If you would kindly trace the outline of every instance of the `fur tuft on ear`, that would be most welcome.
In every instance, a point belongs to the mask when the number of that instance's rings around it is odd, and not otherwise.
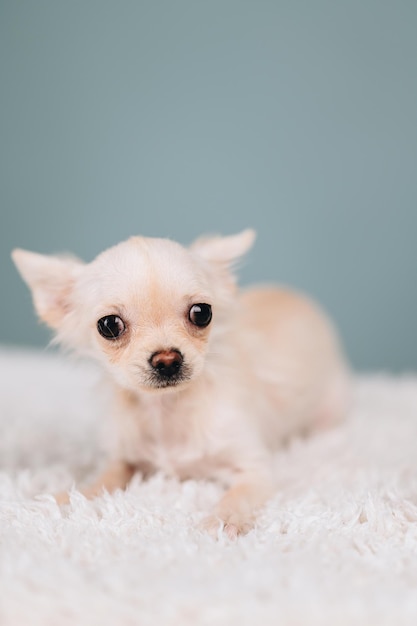
[[[221,236],[205,237],[197,239],[191,246],[191,250],[207,261],[227,266],[231,265],[247,252],[253,245],[256,235],[254,229],[247,229],[237,234],[223,237]]]
[[[15,248],[11,255],[14,262],[21,276],[31,290],[35,309],[41,319],[52,328],[57,329],[66,313],[70,311],[70,297],[75,279],[84,263],[74,258],[44,255]]]

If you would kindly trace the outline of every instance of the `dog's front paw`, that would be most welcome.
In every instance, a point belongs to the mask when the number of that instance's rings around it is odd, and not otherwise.
[[[69,492],[65,491],[53,494],[53,496],[55,499],[58,505],[62,505],[69,504],[70,500],[70,497]]]
[[[254,527],[254,521],[253,517],[247,517],[239,513],[229,514],[230,515],[213,514],[208,516],[202,520],[200,527],[214,538],[218,538],[220,532],[224,532],[228,538],[234,540],[240,535],[245,535]]]

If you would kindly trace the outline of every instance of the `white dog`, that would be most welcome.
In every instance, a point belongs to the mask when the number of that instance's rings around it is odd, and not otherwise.
[[[292,434],[339,420],[346,411],[349,387],[347,370],[335,332],[326,316],[309,300],[293,292],[272,287],[252,289],[238,293],[231,267],[252,245],[255,232],[248,230],[234,236],[202,238],[188,249],[170,240],[134,237],[100,254],[93,262],[86,264],[72,258],[47,256],[16,249],[12,256],[23,278],[32,290],[35,308],[41,319],[56,331],[57,341],[100,361],[114,390],[114,415],[118,424],[118,435],[107,472],[84,494],[91,498],[106,490],[125,487],[136,469],[146,474],[158,469],[182,479],[202,477],[220,480],[228,488],[204,527],[215,533],[221,524],[231,538],[252,528],[256,510],[264,504],[272,489],[271,453]],[[59,501],[68,500],[66,493]]]

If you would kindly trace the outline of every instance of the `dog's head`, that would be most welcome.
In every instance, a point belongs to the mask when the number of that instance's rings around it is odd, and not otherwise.
[[[233,236],[198,239],[189,249],[169,240],[135,237],[105,251],[90,263],[86,264],[74,258],[41,255],[23,250],[14,250],[12,257],[21,275],[32,291],[35,308],[40,318],[56,331],[56,340],[79,352],[88,354],[100,360],[123,387],[133,390],[154,390],[179,388],[199,375],[203,370],[211,339],[216,331],[226,326],[228,313],[233,305],[235,286],[231,268],[234,262],[250,248],[254,239],[254,231],[248,230]]]

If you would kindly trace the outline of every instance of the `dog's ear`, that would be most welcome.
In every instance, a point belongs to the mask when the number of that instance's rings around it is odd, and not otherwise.
[[[81,270],[83,263],[77,259],[66,257],[43,255],[15,248],[11,256],[21,276],[31,290],[35,309],[40,318],[52,328],[57,329],[66,313],[70,311],[70,299],[75,279]]]
[[[219,236],[198,238],[191,246],[191,250],[207,261],[223,266],[231,266],[251,248],[254,242],[256,235],[255,231],[251,229],[247,229],[237,234],[223,237]]]

